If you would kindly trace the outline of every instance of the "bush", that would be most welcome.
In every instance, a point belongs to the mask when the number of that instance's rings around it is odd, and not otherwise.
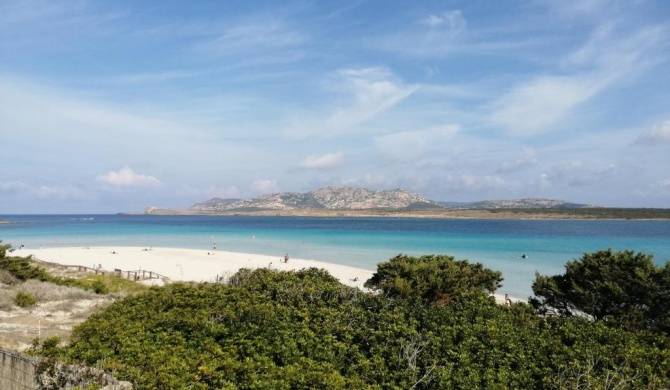
[[[71,342],[58,353],[69,363],[98,364],[135,384],[136,389],[168,388],[285,389],[512,389],[579,388],[641,388],[670,389],[670,337],[643,332],[635,333],[578,318],[540,317],[525,303],[506,307],[496,304],[480,287],[465,289],[466,299],[454,299],[449,305],[423,304],[416,300],[390,298],[383,294],[371,294],[340,284],[324,271],[313,269],[289,273],[261,269],[242,271],[230,278],[232,284],[177,284],[150,288],[146,292],[117,301],[75,328]],[[441,287],[429,272],[425,284],[415,272],[416,285],[422,287],[434,284]],[[483,274],[476,269],[467,276]]]
[[[17,306],[25,308],[26,307],[34,306],[37,302],[39,300],[35,296],[25,292],[21,291],[19,291],[14,298],[14,301]]]
[[[457,297],[470,296],[474,294],[486,294],[495,292],[503,278],[500,272],[491,270],[478,263],[470,263],[466,260],[455,260],[453,256],[437,255],[429,255],[418,257],[399,255],[386,262],[378,264],[377,271],[370,279],[365,282],[365,287],[380,291],[389,296],[404,299],[417,299],[425,303],[447,302]]]
[[[32,265],[30,259],[21,257],[0,257],[0,269],[8,271],[11,274],[16,278],[22,281],[32,279],[36,279],[42,281],[49,281],[51,277],[44,268]]]
[[[630,251],[614,252],[609,249],[585,254],[579,259],[566,263],[566,273],[562,275],[545,276],[537,274],[532,287],[536,297],[530,301],[541,313],[553,311],[564,317],[568,317],[585,313],[606,324],[631,330],[642,329],[660,330],[670,333],[670,272],[670,261],[663,268],[654,264],[652,255]]]
[[[106,294],[110,291],[109,290],[105,283],[102,281],[98,279],[93,281],[90,286],[93,291],[97,294]]]

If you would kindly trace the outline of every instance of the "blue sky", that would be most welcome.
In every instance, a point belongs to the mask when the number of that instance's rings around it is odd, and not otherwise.
[[[186,2],[172,1],[0,0],[0,213],[42,213],[142,211],[147,206],[182,208],[213,197],[245,198],[278,191],[304,192],[329,185],[349,185],[381,190],[402,187],[434,200],[461,201],[538,197],[609,206],[670,208],[670,2],[601,0],[539,1],[208,1]]]

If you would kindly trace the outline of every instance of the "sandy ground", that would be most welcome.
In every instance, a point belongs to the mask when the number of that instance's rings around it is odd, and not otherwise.
[[[292,258],[285,262],[282,256],[271,256],[231,252],[218,250],[211,251],[173,248],[109,247],[69,247],[67,248],[55,248],[23,250],[21,256],[33,254],[35,259],[66,265],[79,265],[111,271],[118,269],[125,271],[153,271],[174,281],[214,282],[219,277],[229,277],[242,268],[256,269],[267,268],[283,271],[297,270],[314,267],[326,269],[329,273],[347,285],[362,288],[365,281],[372,276],[373,271],[318,261]]]

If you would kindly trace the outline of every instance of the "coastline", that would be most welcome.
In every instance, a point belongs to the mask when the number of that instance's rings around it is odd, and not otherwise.
[[[285,263],[282,256],[272,256],[216,250],[203,250],[160,247],[149,248],[125,246],[101,246],[99,247],[64,247],[37,249],[24,249],[16,251],[13,255],[22,256],[33,256],[35,260],[73,266],[80,265],[110,271],[117,269],[124,271],[135,271],[142,270],[155,272],[173,281],[215,282],[218,277],[228,278],[242,268],[254,269],[263,268],[289,272],[312,267],[326,270],[343,284],[365,290],[364,284],[376,271],[314,260],[291,258]],[[497,303],[504,304],[504,294],[493,294]],[[511,297],[514,302],[525,301],[516,297]]]
[[[126,216],[141,215],[172,216],[187,215],[210,216],[225,216],[266,217],[270,216],[287,217],[344,218],[372,218],[376,217],[385,218],[466,219],[487,220],[641,220],[670,220],[670,209],[644,209],[610,208],[556,209],[428,209],[424,210],[360,209],[324,209],[238,210],[225,211],[208,213],[189,210],[181,210],[154,208],[150,212],[134,213],[117,213]]]

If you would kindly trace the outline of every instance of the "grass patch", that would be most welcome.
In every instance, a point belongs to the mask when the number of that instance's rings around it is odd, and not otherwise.
[[[18,306],[24,308],[30,307],[36,305],[38,301],[37,297],[31,294],[27,293],[23,291],[18,291],[14,298],[14,303]]]
[[[35,280],[30,280],[23,283],[21,287],[22,290],[38,297],[40,302],[46,302],[64,300],[73,300],[94,299],[98,296],[95,292],[84,290],[80,288],[63,286],[48,282],[42,282]]]
[[[109,293],[133,293],[145,291],[148,287],[143,284],[114,275],[98,275],[90,274],[79,280],[83,285],[91,286],[91,290],[95,286],[103,283]]]

